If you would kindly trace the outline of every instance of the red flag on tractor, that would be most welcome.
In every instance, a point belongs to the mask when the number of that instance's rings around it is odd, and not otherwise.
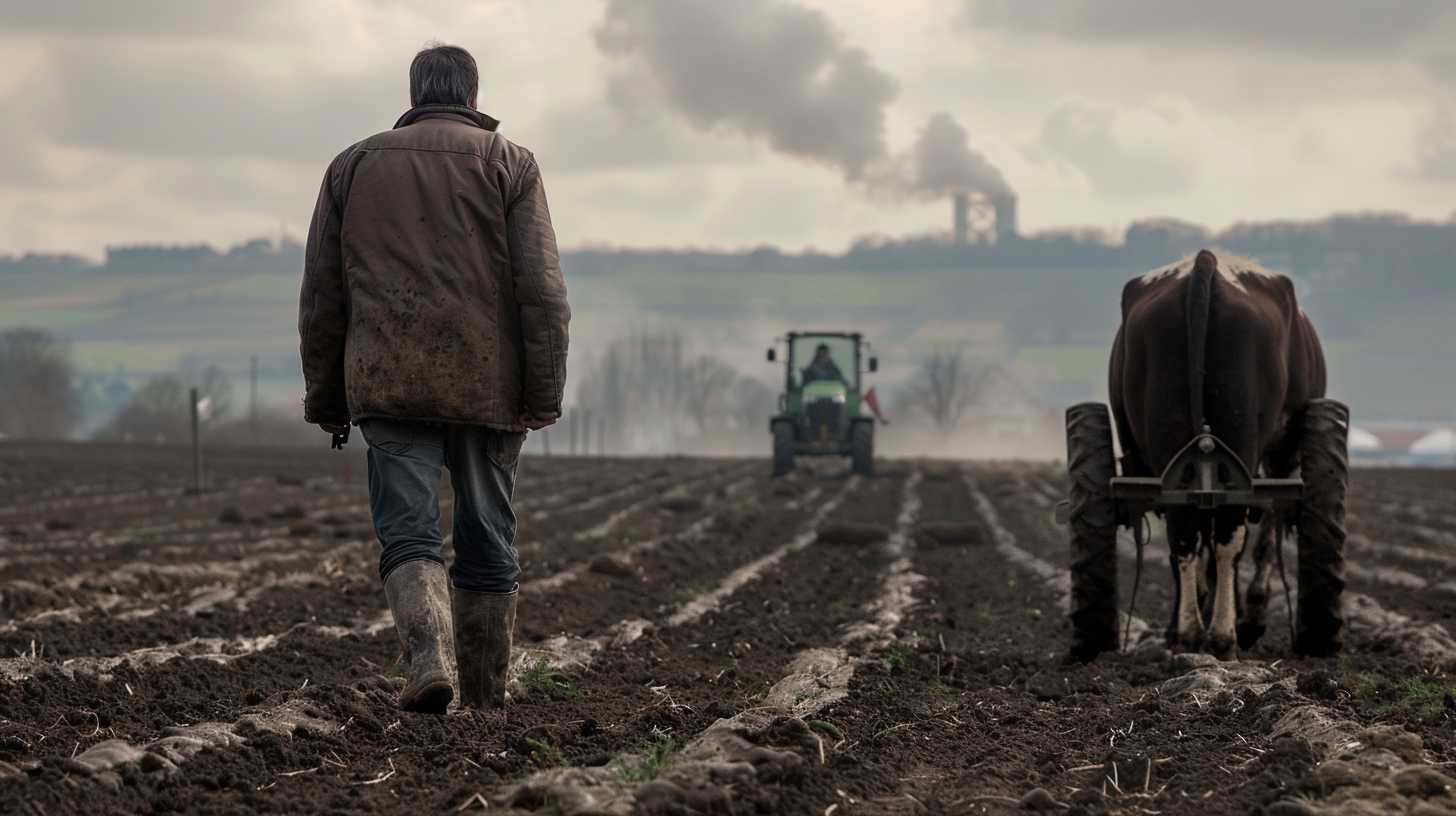
[[[876,389],[872,387],[864,394],[864,401],[874,416],[878,419],[881,424],[888,425],[889,423],[882,413],[877,398]]]

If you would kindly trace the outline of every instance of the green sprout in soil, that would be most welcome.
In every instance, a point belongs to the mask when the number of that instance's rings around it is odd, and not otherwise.
[[[531,759],[539,766],[543,768],[561,766],[564,761],[562,754],[558,748],[543,740],[528,738],[524,741],[530,750],[529,754]]]
[[[908,665],[911,655],[909,650],[899,646],[893,646],[886,651],[882,661],[888,669],[892,671],[902,669]]]
[[[1412,717],[1429,724],[1438,723],[1444,716],[1447,709],[1447,700],[1456,697],[1456,686],[1425,679],[1413,678],[1400,682],[1391,689],[1396,699],[1386,701],[1375,709],[1378,716],[1390,716],[1394,715]]]
[[[638,763],[623,769],[623,778],[629,782],[645,782],[656,778],[667,765],[674,746],[671,736],[666,734],[659,734],[647,755]]]
[[[768,692],[771,688],[770,684],[766,682],[760,682],[758,685],[754,686],[752,690],[746,694],[745,699],[748,703],[753,704],[760,702],[766,697]]]
[[[521,677],[520,681],[523,687],[533,692],[539,692],[547,696],[560,696],[570,699],[576,698],[579,694],[578,690],[573,683],[557,678],[548,662],[543,658],[527,668]]]
[[[838,726],[831,722],[824,720],[810,720],[806,723],[811,730],[825,735],[831,737],[837,741],[842,741],[844,738],[844,733]]]
[[[1378,675],[1356,669],[1352,661],[1346,656],[1342,656],[1339,660],[1336,676],[1340,687],[1344,688],[1354,698],[1358,700],[1371,700],[1378,696],[1381,688],[1386,682],[1385,678]]]
[[[1408,678],[1396,679],[1379,674],[1352,669],[1348,661],[1342,659],[1339,672],[1340,685],[1346,689],[1354,700],[1374,704],[1375,716],[1412,718],[1427,724],[1434,724],[1443,720],[1456,697],[1456,685],[1425,678]]]

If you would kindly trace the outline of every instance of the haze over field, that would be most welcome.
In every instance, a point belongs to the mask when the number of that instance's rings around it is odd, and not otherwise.
[[[802,327],[861,329],[878,345],[886,368],[878,379],[897,415],[917,413],[904,399],[931,354],[958,350],[988,380],[980,417],[1051,417],[1070,401],[1099,397],[1122,281],[1209,243],[1248,253],[1292,274],[1327,342],[1334,389],[1366,419],[1456,422],[1456,386],[1443,342],[1456,301],[1456,7],[1432,0],[1394,4],[1373,18],[1366,2],[1168,3],[1134,0],[1037,5],[989,0],[919,0],[891,5],[860,0],[568,0],[410,3],[379,0],[202,4],[162,1],[35,4],[0,1],[0,329],[34,325],[71,342],[87,397],[77,434],[96,432],[147,383],[166,374],[193,380],[214,365],[233,383],[241,411],[251,357],[259,356],[263,402],[291,411],[298,398],[294,319],[302,236],[324,166],[342,147],[390,125],[406,106],[406,65],[423,42],[438,38],[471,48],[481,65],[481,108],[503,120],[503,132],[536,151],[544,171],[577,313],[573,387],[580,387],[614,341],[684,335],[690,361],[707,356],[768,389],[783,375],[761,359],[775,334]],[[717,430],[763,430],[742,411]],[[952,227],[952,197],[967,215]],[[138,245],[193,248],[109,251]]]

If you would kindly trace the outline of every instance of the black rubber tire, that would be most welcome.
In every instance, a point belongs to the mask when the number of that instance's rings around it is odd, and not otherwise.
[[[853,473],[868,477],[873,476],[874,429],[872,424],[865,422],[856,422],[851,425],[851,465]]]
[[[1346,499],[1349,483],[1348,442],[1349,408],[1335,400],[1319,399],[1311,402],[1305,410],[1302,420],[1299,452],[1301,477],[1304,482],[1304,495],[1298,507],[1298,593],[1294,650],[1299,655],[1326,657],[1339,653],[1344,622],[1342,598],[1345,585],[1344,559]]]
[[[1069,501],[1069,520],[1071,551],[1071,619],[1074,635],[1069,657],[1079,661],[1090,661],[1100,653],[1118,650],[1117,508],[1110,494],[1110,481],[1116,474],[1111,418],[1107,405],[1099,403],[1084,403],[1069,408],[1066,415],[1068,469],[1070,480]]]
[[[776,422],[772,425],[773,447],[773,456],[772,473],[773,477],[779,477],[785,475],[793,470],[795,466],[794,457],[794,436],[792,423],[784,422]]]

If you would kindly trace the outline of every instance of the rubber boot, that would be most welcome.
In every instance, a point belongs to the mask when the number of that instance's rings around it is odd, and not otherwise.
[[[443,714],[454,696],[452,677],[454,658],[449,584],[445,567],[432,561],[416,560],[400,565],[391,572],[385,582],[386,594],[397,632],[410,664],[408,681],[400,696],[399,707],[405,711]]]
[[[462,706],[484,709],[505,707],[507,675],[509,669],[516,612],[517,592],[501,593],[476,592],[455,588],[453,599],[456,650],[459,658],[460,696]]]

